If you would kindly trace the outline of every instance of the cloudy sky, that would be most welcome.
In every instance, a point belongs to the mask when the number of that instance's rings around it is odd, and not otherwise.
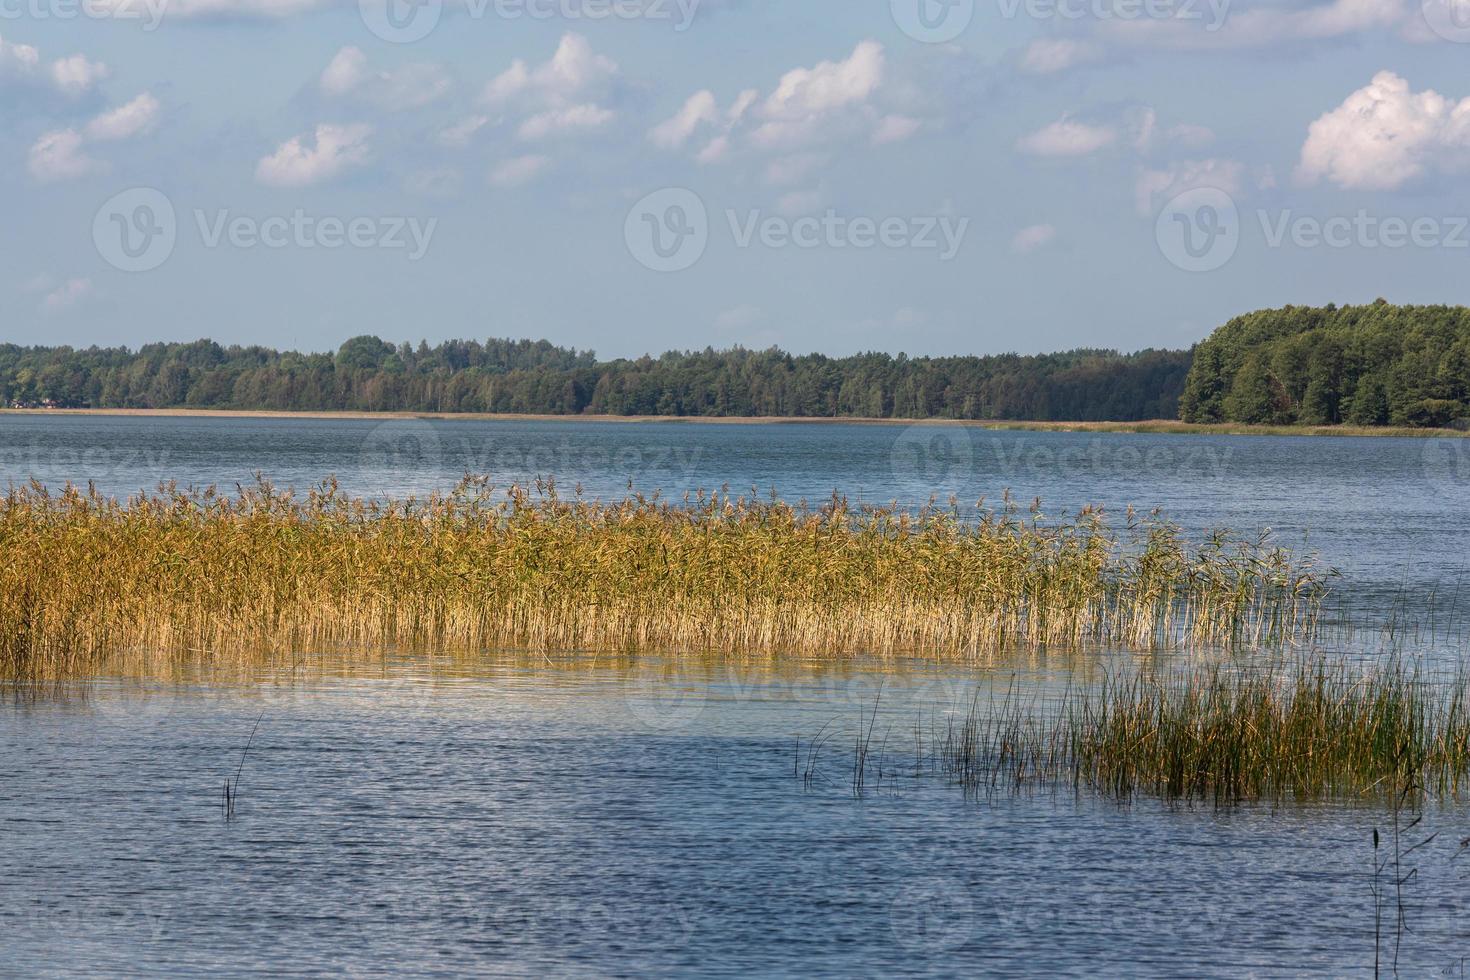
[[[616,355],[737,344],[842,353],[871,349],[924,354],[1189,345],[1235,312],[1288,303],[1469,300],[1470,0],[815,0],[271,0],[0,0],[0,201],[0,341],[84,345],[198,338],[326,351],[359,332],[400,340],[526,335]]]

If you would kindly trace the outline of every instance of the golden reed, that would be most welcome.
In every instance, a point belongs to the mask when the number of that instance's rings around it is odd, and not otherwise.
[[[36,483],[0,498],[0,677],[59,677],[84,675],[120,657],[163,665],[347,648],[706,652],[751,656],[916,655],[960,661],[1016,644],[1075,645],[1091,641],[1147,648],[1184,644],[1250,644],[1302,639],[1313,630],[1324,576],[1267,542],[1233,542],[1220,533],[1193,547],[1173,524],[1129,515],[1123,540],[1092,509],[1059,524],[1007,504],[964,520],[955,508],[853,508],[839,496],[816,508],[717,493],[674,503],[639,495],[612,504],[559,496],[553,482],[498,491],[480,479],[467,479],[451,493],[391,503],[354,499],[329,481],[302,496],[261,483],[230,494],[169,488],[119,501],[71,486],[55,494]]]

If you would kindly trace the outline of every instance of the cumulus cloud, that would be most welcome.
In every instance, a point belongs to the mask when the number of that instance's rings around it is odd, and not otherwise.
[[[1020,61],[1020,70],[1033,74],[1053,74],[1099,59],[1102,53],[1102,47],[1093,41],[1064,38],[1044,38],[1032,41],[1023,52]]]
[[[389,111],[400,111],[420,108],[441,98],[451,90],[452,82],[442,67],[432,64],[410,64],[391,71],[374,71],[369,68],[366,55],[356,47],[349,46],[340,49],[320,76],[319,85],[324,95],[337,98],[351,97]]]
[[[1342,104],[1310,124],[1297,169],[1298,179],[1310,183],[1323,179],[1343,188],[1379,190],[1395,189],[1432,172],[1464,171],[1470,147],[1470,97],[1455,102],[1430,89],[1415,94],[1406,80],[1390,71],[1381,71],[1364,87],[1350,94]]]
[[[41,311],[48,315],[58,314],[74,307],[86,299],[92,293],[93,285],[89,278],[75,277],[68,280],[63,284],[47,293],[40,305]]]
[[[98,81],[106,77],[109,72],[106,64],[91,61],[80,53],[53,61],[49,69],[50,78],[57,89],[67,95],[76,96],[84,94],[94,88]]]
[[[28,154],[28,169],[33,178],[41,182],[55,182],[80,178],[104,170],[103,165],[86,154],[84,149],[85,141],[82,135],[72,128],[44,133],[31,147]]]
[[[43,67],[40,51],[35,46],[13,43],[0,36],[0,79],[10,79],[39,86],[71,98],[76,98],[91,92],[101,80],[107,77],[110,71],[104,63],[90,60],[85,55],[75,54],[54,60]]]
[[[489,116],[481,114],[476,114],[464,118],[458,122],[440,131],[438,138],[441,144],[452,147],[462,147],[467,145],[475,135],[479,131],[490,122]]]
[[[718,104],[714,95],[710,90],[702,90],[689,97],[678,113],[650,130],[649,137],[656,145],[669,149],[677,149],[683,147],[702,124],[715,124],[719,118]]]
[[[93,141],[111,141],[127,139],[148,131],[156,122],[160,109],[159,101],[149,93],[144,92],[129,102],[101,114],[89,122],[85,130],[86,137]]]
[[[1067,118],[1063,118],[1021,138],[1016,145],[1021,151],[1040,156],[1075,156],[1088,155],[1115,142],[1119,135],[1117,130],[1111,126],[1087,124]]]
[[[70,127],[44,133],[30,148],[28,156],[28,170],[35,179],[42,182],[56,182],[80,178],[107,170],[107,165],[86,153],[88,144],[128,140],[153,128],[160,111],[160,103],[150,93],[144,92],[129,102],[100,114],[87,123],[80,131]]]
[[[1227,159],[1209,159],[1181,161],[1159,169],[1145,169],[1139,175],[1135,185],[1135,204],[1140,215],[1152,215],[1158,205],[1186,191],[1209,187],[1234,195],[1240,192],[1245,169],[1240,162]]]
[[[1018,254],[1027,254],[1041,248],[1051,242],[1055,238],[1056,230],[1053,225],[1042,223],[1028,226],[1019,230],[1013,237],[1011,243],[1011,250]]]
[[[521,186],[532,181],[547,169],[551,162],[548,157],[541,155],[524,155],[504,161],[491,170],[488,179],[492,186],[505,189]]]
[[[487,106],[506,111],[519,111],[524,117],[516,131],[522,141],[533,141],[563,134],[600,129],[612,121],[617,113],[601,103],[611,94],[611,82],[620,74],[616,62],[594,52],[586,38],[573,32],[563,36],[550,60],[534,68],[519,58],[486,85],[481,101]]]
[[[281,144],[274,153],[259,160],[256,169],[256,179],[263,184],[280,187],[300,187],[331,179],[352,167],[360,165],[366,161],[369,151],[367,140],[372,128],[364,124],[341,125],[324,123],[317,126],[314,133],[314,145],[308,145],[306,137],[294,137]]]
[[[832,154],[841,145],[898,143],[915,135],[925,124],[909,112],[892,111],[891,96],[885,98],[886,58],[882,44],[869,40],[858,43],[847,57],[786,71],[766,95],[757,89],[744,90],[723,110],[715,93],[704,89],[691,95],[674,115],[649,130],[650,141],[668,150],[681,150],[693,142],[695,160],[707,164],[723,161],[740,152],[779,158],[766,164],[768,180],[774,183],[788,182],[782,175],[795,160],[814,153]]]

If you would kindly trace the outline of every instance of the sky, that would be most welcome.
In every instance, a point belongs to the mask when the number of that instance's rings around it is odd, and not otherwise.
[[[921,355],[1190,346],[1234,314],[1287,303],[1464,302],[1470,297],[1470,0],[333,0],[0,0],[0,343],[89,346],[200,339],[322,352],[364,332],[397,341],[526,336],[615,356],[737,345],[844,354],[872,349]]]

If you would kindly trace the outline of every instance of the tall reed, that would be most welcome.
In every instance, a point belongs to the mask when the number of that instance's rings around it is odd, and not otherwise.
[[[611,504],[559,496],[554,483],[500,491],[469,478],[449,494],[392,502],[354,499],[328,482],[301,496],[263,482],[229,494],[168,488],[120,501],[70,486],[54,494],[36,483],[0,497],[0,673],[14,677],[84,674],[113,656],[155,662],[338,648],[378,648],[715,651],[742,655],[918,655],[959,661],[1014,644],[1075,645],[1095,641],[1152,649],[1184,643],[1253,644],[1298,641],[1312,631],[1325,579],[1315,567],[1264,541],[1236,541],[1221,533],[1191,545],[1176,525],[1130,513],[1121,538],[1095,509],[1056,523],[1008,504],[967,517],[954,508],[856,508],[836,496],[818,508],[714,492],[674,503],[641,495]]]
[[[1470,732],[1465,679],[1430,681],[1398,660],[1362,671],[1312,658],[1288,668],[1232,669],[1218,664],[1166,672],[1136,671],[1114,675],[1100,684],[1074,688],[1049,703],[1024,700],[1013,690],[999,699],[975,700],[962,720],[946,729],[930,762],[973,792],[1051,784],[1082,786],[1123,797],[1143,792],[1165,797],[1215,800],[1374,797],[1390,800],[1407,789],[1457,797],[1470,767]]]

